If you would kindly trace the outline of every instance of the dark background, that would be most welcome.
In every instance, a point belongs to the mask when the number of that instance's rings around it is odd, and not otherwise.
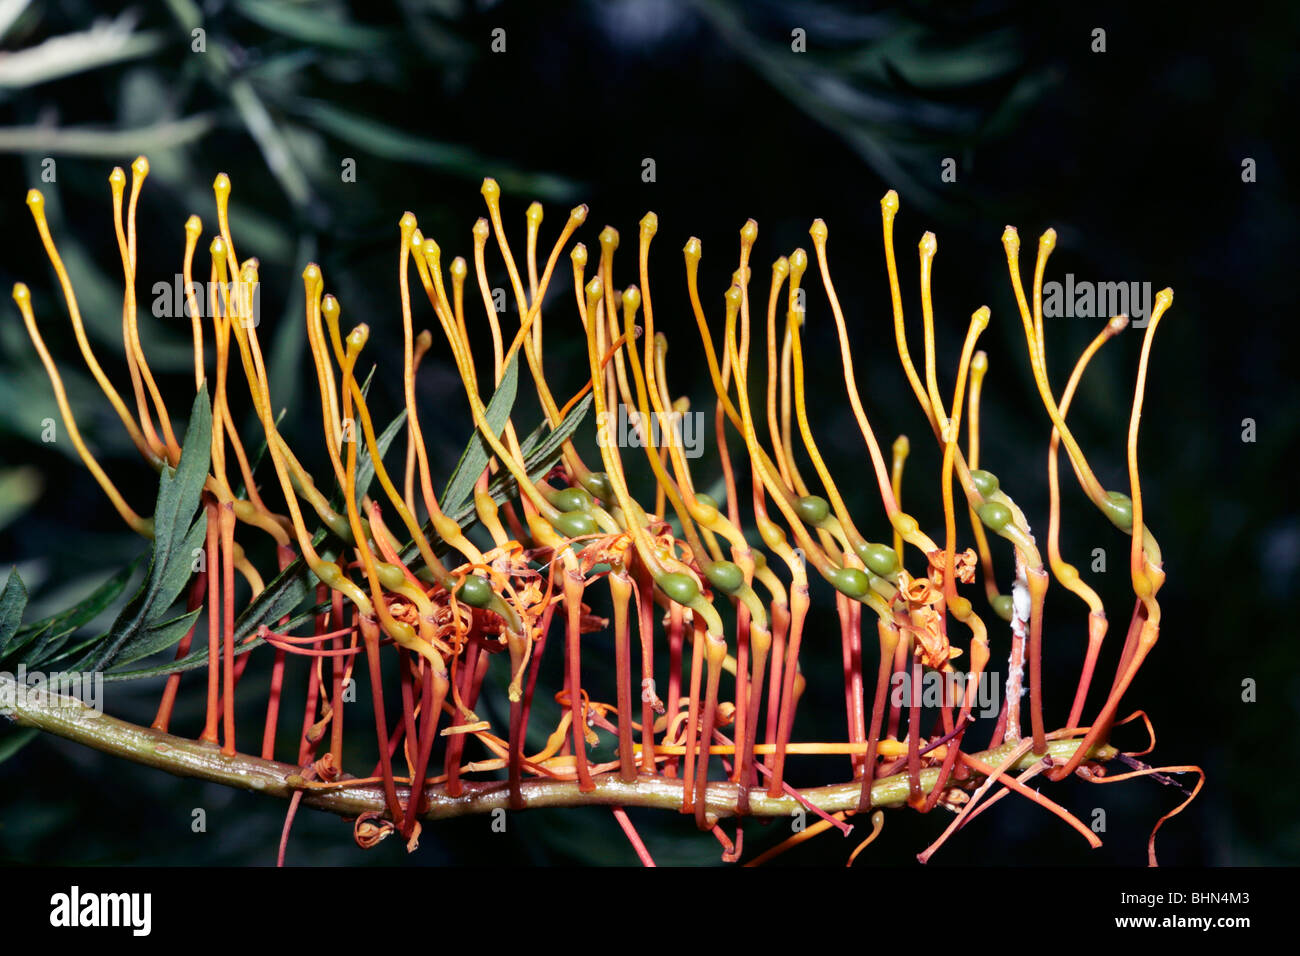
[[[1295,179],[1284,123],[1294,115],[1298,10],[1292,5],[944,3],[858,4],[659,0],[478,4],[448,0],[308,4],[281,0],[115,5],[67,0],[30,4],[0,29],[1,286],[26,281],[87,433],[130,500],[145,508],[155,484],[79,365],[55,284],[22,200],[27,186],[40,185],[101,360],[120,376],[120,275],[105,177],[144,151],[153,165],[140,210],[140,284],[147,349],[178,410],[188,406],[188,322],[152,321],[146,291],[179,269],[188,213],[216,227],[209,183],[223,169],[234,182],[232,226],[240,252],[262,260],[264,342],[290,430],[312,436],[314,389],[304,377],[300,269],[315,258],[349,319],[371,324],[370,356],[397,356],[396,221],[409,208],[449,257],[469,253],[482,175],[498,177],[519,254],[527,201],[545,201],[544,250],[572,204],[588,202],[587,246],[606,222],[624,234],[617,281],[631,281],[637,221],[650,208],[660,217],[651,259],[657,325],[669,334],[671,389],[713,409],[678,252],[691,234],[703,240],[702,296],[717,321],[746,217],[760,223],[752,290],[765,297],[769,262],[802,243],[814,216],[828,221],[832,272],[850,324],[864,399],[882,444],[907,431],[914,444],[903,501],[930,529],[940,529],[937,453],[896,361],[877,204],[890,186],[902,195],[896,240],[914,356],[920,352],[915,243],[927,228],[938,233],[935,286],[941,388],[948,389],[970,312],[990,306],[983,458],[1037,527],[1046,521],[1045,449],[1051,426],[1033,388],[999,238],[1006,223],[1018,225],[1030,272],[1037,234],[1052,225],[1060,236],[1048,277],[1148,282],[1177,292],[1154,347],[1140,445],[1146,515],[1166,554],[1162,639],[1125,703],[1148,710],[1159,733],[1156,763],[1203,765],[1209,779],[1199,800],[1160,832],[1163,863],[1276,864],[1300,860],[1293,773],[1300,690],[1292,626],[1300,525],[1282,457],[1296,437],[1298,404],[1284,331],[1294,322]],[[57,740],[40,739],[0,766],[0,861],[65,863],[273,863],[284,808],[276,802],[143,770]],[[140,552],[66,445],[40,442],[40,420],[58,412],[14,308],[0,325],[0,557],[19,566],[40,610],[63,607]],[[290,863],[635,863],[608,810],[519,813],[501,835],[484,818],[431,825],[412,857],[392,840],[367,853],[354,847],[346,824],[317,813],[300,813],[290,844]],[[1182,797],[1148,779],[1102,788],[1071,780],[1050,792],[1088,822],[1095,806],[1109,813],[1104,847],[1092,852],[1060,822],[1023,801],[1006,800],[946,846],[935,863],[1143,863],[1149,826]],[[865,475],[866,454],[845,399],[831,316],[812,276],[807,330],[812,412],[821,445],[867,535],[887,527]],[[1093,361],[1070,420],[1104,485],[1125,488],[1124,439],[1141,335],[1130,329]],[[1123,539],[1093,512],[1066,474],[1063,550],[1083,569],[1093,546],[1108,549],[1110,574],[1090,576],[1110,608],[1112,635],[1101,673],[1113,671],[1130,605]],[[445,345],[427,359],[420,387],[430,447],[446,476],[472,428]],[[1057,587],[1049,595],[1046,677],[1050,720],[1063,720],[1086,636],[1080,603]],[[572,394],[585,374],[566,261],[560,263],[547,316],[547,374],[557,394]],[[719,846],[673,814],[632,814],[660,863],[716,863]],[[896,812],[858,865],[909,863],[947,821]],[[1100,321],[1067,317],[1048,322],[1048,359],[1058,389]],[[838,687],[838,633],[825,610],[811,628],[803,664]],[[148,721],[157,686],[111,684],[110,712]],[[854,842],[824,834],[783,861],[842,863]],[[843,733],[833,700],[801,710],[797,737]],[[98,22],[107,32],[38,60],[12,54]],[[791,763],[796,783],[840,780],[848,768],[815,757]],[[377,375],[373,404],[382,419],[401,406],[398,378]],[[748,823],[750,854],[787,830]],[[176,726],[198,721],[198,680]],[[693,470],[705,486],[719,473],[708,454]],[[207,809],[208,833],[190,832],[192,808]],[[39,182],[44,157],[56,159],[57,182]],[[806,30],[807,53],[791,52],[791,30]],[[356,159],[356,183],[340,182],[343,159]],[[939,181],[946,157],[957,160],[957,182]],[[206,53],[191,51],[193,28],[205,29]],[[496,27],[506,29],[506,52],[490,52]],[[1258,702],[1242,702],[1243,680],[1257,682]],[[1257,182],[1242,182],[1244,158],[1256,160]],[[656,160],[656,182],[641,181],[645,157]],[[1092,52],[1093,29],[1105,29],[1106,52]],[[522,403],[515,419],[531,427],[538,414]],[[1257,441],[1242,441],[1244,418],[1256,421]],[[996,553],[1004,589],[1011,556]]]

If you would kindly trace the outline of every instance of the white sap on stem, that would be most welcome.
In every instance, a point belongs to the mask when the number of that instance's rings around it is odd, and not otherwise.
[[[1017,553],[1016,562],[1016,577],[1012,587],[1012,601],[1013,605],[1011,627],[1013,637],[1008,664],[1008,675],[1006,683],[1007,719],[1003,742],[1014,742],[1020,740],[1020,700],[1025,691],[1023,684],[1024,670],[1024,657],[1027,633],[1032,604],[1022,558]]]

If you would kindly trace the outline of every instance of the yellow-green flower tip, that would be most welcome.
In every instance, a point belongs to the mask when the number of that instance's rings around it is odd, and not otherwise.
[[[823,219],[817,217],[808,231],[815,244],[823,243],[827,240],[828,234],[828,230]]]
[[[893,454],[900,457],[907,457],[910,451],[910,441],[906,435],[899,435],[895,440],[892,447]]]
[[[145,156],[141,155],[132,163],[132,170],[135,175],[142,178],[148,175],[150,169],[150,165],[148,160]],[[228,187],[228,179],[227,181],[227,189]]]
[[[772,269],[774,276],[779,279],[785,277],[789,272],[789,262],[787,258],[783,256],[777,259],[773,264]]]
[[[328,318],[336,318],[340,311],[340,305],[333,294],[326,294],[322,300],[321,306],[322,314]]]
[[[1052,251],[1055,247],[1057,239],[1057,234],[1055,230],[1049,227],[1042,235],[1039,242],[1040,248],[1044,251],[1048,252]]]
[[[543,206],[538,202],[534,201],[528,207],[526,211],[526,220],[530,223],[539,225],[543,219]]]
[[[43,209],[44,201],[42,193],[38,190],[33,188],[28,191],[26,198],[27,205],[35,211]]]
[[[603,284],[599,276],[594,276],[586,285],[586,294],[589,300],[598,300],[603,294]]]
[[[185,229],[188,235],[197,237],[202,232],[202,222],[198,215],[193,214],[186,220]]]
[[[587,204],[582,204],[573,208],[570,212],[570,219],[576,225],[580,225],[584,223],[587,217],[589,210]]]
[[[224,258],[226,254],[226,246],[223,238],[219,235],[212,240],[209,248],[212,256],[220,258]]]
[[[756,240],[758,232],[758,227],[756,221],[750,217],[740,231],[741,240],[743,245],[752,245]]]
[[[1007,225],[1002,236],[1002,242],[1007,249],[1018,251],[1019,247],[1019,241],[1018,232],[1014,226]]]
[[[702,255],[702,245],[700,240],[696,237],[692,236],[688,240],[683,250],[688,261],[698,261]]]
[[[654,236],[657,231],[658,225],[657,215],[653,211],[649,211],[643,218],[640,223],[641,236],[648,238]]]
[[[30,301],[30,290],[23,282],[17,282],[14,286],[12,294],[13,299],[17,302],[25,302]]]
[[[599,240],[603,248],[611,252],[618,248],[619,240],[619,232],[614,228],[608,225],[599,233]]]
[[[739,308],[744,293],[738,284],[732,284],[724,296],[729,307]]]
[[[349,333],[346,340],[347,346],[349,351],[362,349],[368,340],[369,332],[368,324],[362,323],[354,327]]]
[[[458,256],[453,259],[450,265],[450,272],[454,279],[464,279],[467,275],[467,264],[465,258]]]
[[[221,171],[215,178],[213,184],[214,192],[220,197],[228,195],[231,189],[231,183],[227,174]]]
[[[789,258],[789,262],[791,274],[800,277],[807,267],[808,261],[807,255],[804,249],[800,247],[795,249],[791,254]]]
[[[415,342],[415,346],[418,351],[425,351],[432,346],[433,338],[431,331],[427,329],[423,329],[416,337]]]
[[[1119,334],[1129,323],[1129,317],[1125,315],[1120,315],[1112,318],[1108,323],[1107,329],[1111,335]]]
[[[1174,294],[1172,288],[1167,287],[1156,294],[1156,304],[1166,309],[1172,305]]]
[[[637,286],[633,284],[627,287],[622,294],[622,298],[625,308],[635,312],[638,310],[641,304],[641,295]]]
[[[491,203],[499,199],[501,192],[500,186],[495,179],[488,177],[483,180],[481,191],[482,195]]]
[[[981,306],[972,316],[971,320],[972,324],[981,332],[987,328],[990,318],[990,309],[986,306]]]
[[[126,179],[124,171],[120,166],[113,168],[108,179],[115,190],[120,189],[125,183]]]
[[[897,192],[893,189],[889,189],[881,201],[882,213],[891,218],[896,214],[899,208],[899,198]]]
[[[399,228],[404,236],[412,233],[418,228],[418,222],[417,217],[409,210],[404,212],[399,221]]]
[[[440,258],[440,248],[434,239],[426,237],[421,246],[422,253],[426,258],[436,261]]]
[[[933,232],[927,231],[923,235],[919,243],[919,248],[923,257],[931,257],[935,255],[937,251],[937,238]]]
[[[576,244],[571,252],[571,260],[580,267],[585,267],[588,260],[586,245],[580,242]]]
[[[982,375],[987,372],[988,364],[987,354],[982,350],[977,350],[973,356],[971,362],[971,368],[972,372],[978,375]]]
[[[490,232],[490,227],[488,221],[484,218],[479,218],[475,223],[472,229],[472,234],[476,239],[485,240],[488,236]]]
[[[303,270],[302,277],[305,283],[314,284],[322,281],[322,274],[318,264],[310,261]]]

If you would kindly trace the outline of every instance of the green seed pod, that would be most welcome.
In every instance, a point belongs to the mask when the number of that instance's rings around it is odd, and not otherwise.
[[[1000,594],[991,600],[991,605],[995,613],[1002,619],[1006,621],[1010,621],[1012,616],[1013,608],[1013,600],[1010,595]]]
[[[607,475],[603,472],[590,472],[581,483],[595,497],[604,502],[611,502],[614,498],[614,491]]]
[[[870,580],[867,574],[860,569],[852,568],[842,568],[831,571],[830,580],[833,586],[842,593],[854,599],[860,599],[866,595],[870,589]]]
[[[480,608],[486,607],[492,599],[493,595],[492,587],[486,578],[479,576],[468,576],[457,590],[456,595],[458,600],[473,607]]]
[[[998,502],[989,502],[979,508],[977,513],[981,520],[990,530],[998,531],[1005,527],[1011,520],[1011,512],[1006,506]]]
[[[1129,496],[1121,492],[1109,491],[1106,495],[1106,501],[1102,509],[1108,519],[1118,528],[1127,533],[1131,533],[1133,524],[1132,502]]]
[[[705,568],[705,573],[712,586],[719,591],[726,594],[731,594],[744,584],[744,574],[738,565],[732,562],[723,560],[714,562]]]
[[[970,471],[970,476],[976,488],[983,497],[987,498],[996,492],[999,488],[999,482],[996,476],[988,471],[980,469]]]
[[[594,520],[587,514],[580,511],[562,512],[551,522],[554,528],[562,535],[567,538],[573,538],[588,535],[595,534],[597,530]]]
[[[829,504],[824,498],[814,495],[810,495],[797,499],[796,504],[796,509],[802,520],[811,525],[818,526],[829,517]]]
[[[377,561],[377,575],[382,586],[387,590],[395,590],[407,583],[405,575],[401,568],[395,565]]]
[[[899,567],[898,555],[892,547],[882,544],[864,542],[856,550],[859,557],[873,573],[882,577],[890,577],[898,571]]]
[[[695,580],[687,574],[675,572],[670,572],[659,576],[655,580],[655,584],[672,600],[679,604],[688,605],[699,596],[699,587]]]
[[[589,512],[592,506],[592,497],[586,490],[576,487],[568,487],[555,492],[550,497],[550,503],[561,511],[566,513],[577,512]]]

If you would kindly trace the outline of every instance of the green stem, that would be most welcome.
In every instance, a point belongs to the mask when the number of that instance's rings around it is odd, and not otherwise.
[[[20,693],[12,675],[0,674],[0,700],[15,702],[9,717],[21,726],[36,728],[103,752],[180,776],[195,777],[232,787],[286,798],[303,789],[302,804],[347,817],[385,809],[384,793],[379,786],[363,785],[318,789],[304,786],[299,767],[242,754],[224,757],[217,746],[174,736],[98,713],[75,699],[46,692],[38,701]],[[595,777],[595,790],[581,792],[577,781],[542,779],[525,781],[521,787],[524,808],[606,805],[631,806],[676,810],[682,804],[682,780],[642,775],[633,782],[622,782],[614,772]],[[507,782],[466,783],[460,797],[448,797],[441,787],[428,787],[425,819],[441,819],[510,809]],[[860,781],[802,789],[802,797],[826,813],[856,810],[861,794]],[[792,796],[769,797],[764,788],[752,788],[748,797],[748,815],[760,817],[789,817],[802,808]],[[721,818],[737,816],[739,786],[726,782],[711,782],[705,796],[707,812]],[[909,790],[907,773],[879,779],[872,787],[873,807],[905,806]],[[1078,746],[1079,738],[1049,741],[1047,753],[1058,763],[1068,760]],[[1018,745],[1014,742],[973,755],[985,763],[996,766]],[[1106,761],[1117,755],[1114,747],[1099,744],[1090,751],[1090,759]],[[920,771],[921,789],[928,792],[939,776],[938,766]],[[1025,770],[1042,758],[1026,752],[1009,770]],[[971,788],[982,779],[974,774],[961,785]],[[399,788],[399,797],[405,802],[409,792]]]

